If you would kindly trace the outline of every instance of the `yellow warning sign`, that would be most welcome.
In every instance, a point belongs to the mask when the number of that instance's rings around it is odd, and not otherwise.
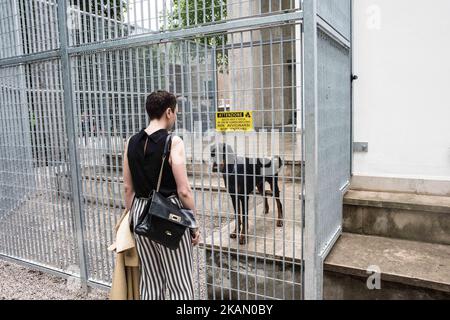
[[[253,115],[252,111],[229,111],[227,112],[216,112],[216,131],[226,132],[227,131],[254,131],[253,122]]]

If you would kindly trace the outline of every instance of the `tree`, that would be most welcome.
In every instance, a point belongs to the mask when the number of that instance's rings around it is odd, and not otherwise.
[[[161,27],[169,30],[173,30],[187,28],[201,24],[207,24],[221,21],[227,17],[227,0],[174,0],[173,8],[167,14],[168,25]],[[193,40],[198,44],[205,46],[212,47],[216,52],[216,57],[218,69],[221,73],[228,62],[227,50],[216,49],[227,44],[227,36],[225,32],[224,34],[201,37]],[[194,51],[192,55],[196,54]],[[203,55],[199,58],[202,59]]]

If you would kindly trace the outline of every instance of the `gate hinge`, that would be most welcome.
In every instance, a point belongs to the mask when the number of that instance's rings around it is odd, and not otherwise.
[[[369,151],[368,148],[368,142],[354,142],[353,145],[353,152],[360,152],[367,153]]]

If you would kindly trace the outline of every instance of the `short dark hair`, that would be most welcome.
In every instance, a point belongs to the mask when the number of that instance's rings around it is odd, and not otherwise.
[[[169,107],[174,112],[177,104],[177,98],[172,94],[166,91],[159,90],[152,93],[147,97],[146,102],[146,110],[150,120],[156,119],[160,119]]]

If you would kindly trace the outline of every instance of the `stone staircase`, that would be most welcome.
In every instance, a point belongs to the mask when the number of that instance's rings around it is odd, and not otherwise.
[[[345,195],[343,213],[343,233],[324,263],[324,299],[450,299],[450,197],[404,193],[351,190]],[[367,284],[370,276],[369,284],[374,284],[374,270],[380,271],[380,289],[369,289]]]

